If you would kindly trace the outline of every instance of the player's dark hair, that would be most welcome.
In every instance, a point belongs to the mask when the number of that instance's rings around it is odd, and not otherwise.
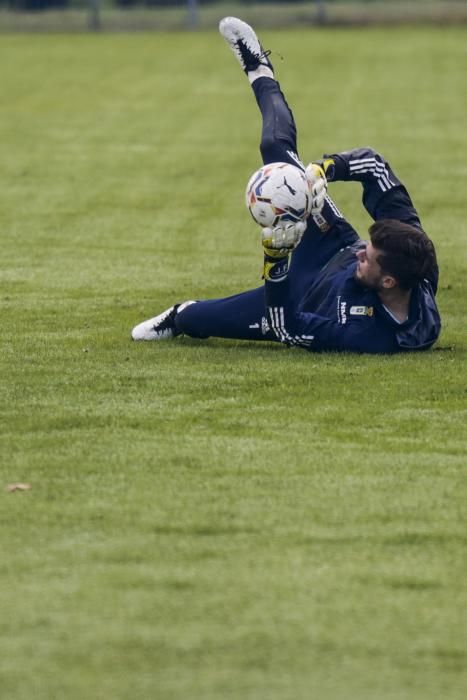
[[[369,229],[370,238],[373,246],[378,254],[376,258],[384,273],[393,276],[402,288],[411,289],[425,278],[431,280],[436,278],[437,265],[435,249],[433,243],[423,231],[415,227],[397,220],[386,219],[375,222]]]

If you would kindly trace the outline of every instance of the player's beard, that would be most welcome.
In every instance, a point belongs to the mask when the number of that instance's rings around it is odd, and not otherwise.
[[[363,278],[357,274],[359,269],[358,264],[354,272],[354,280],[357,284],[363,288],[369,289],[373,290],[377,292],[381,291],[383,289],[381,277],[374,279]]]

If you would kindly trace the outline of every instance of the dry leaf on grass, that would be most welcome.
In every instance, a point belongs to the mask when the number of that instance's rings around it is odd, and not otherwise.
[[[6,492],[23,491],[29,490],[32,488],[31,484],[27,483],[13,483],[6,486]]]

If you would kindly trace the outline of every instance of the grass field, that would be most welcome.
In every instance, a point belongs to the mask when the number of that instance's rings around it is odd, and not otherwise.
[[[247,83],[230,53],[216,33],[100,36],[3,36],[0,49],[1,341],[0,692],[3,700],[464,700],[467,686],[465,517],[467,442],[466,122],[466,32],[460,29],[265,32],[263,41],[285,57],[274,61],[299,125],[301,157],[308,160],[328,151],[370,144],[384,153],[407,185],[437,248],[442,273],[439,300],[445,331],[434,351],[416,356],[378,357],[309,354],[269,344],[182,339],[166,344],[132,344],[130,327],[178,300],[224,295],[258,285],[261,260],[257,234],[242,203],[245,181],[258,164],[259,119]],[[361,208],[358,185],[334,186],[333,197],[363,236],[370,220]],[[3,487],[12,482],[30,482],[31,491],[8,493]]]

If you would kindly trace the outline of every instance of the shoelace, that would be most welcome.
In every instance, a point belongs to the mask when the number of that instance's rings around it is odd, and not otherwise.
[[[268,57],[272,54],[272,50],[263,50],[263,52],[259,55],[258,60],[261,61],[261,59],[268,59]],[[274,55],[279,57],[282,62],[284,58],[281,54],[276,51],[275,50]]]
[[[272,51],[270,50],[263,50],[263,52],[258,56],[258,60],[260,60],[264,58],[266,59],[271,55]]]

